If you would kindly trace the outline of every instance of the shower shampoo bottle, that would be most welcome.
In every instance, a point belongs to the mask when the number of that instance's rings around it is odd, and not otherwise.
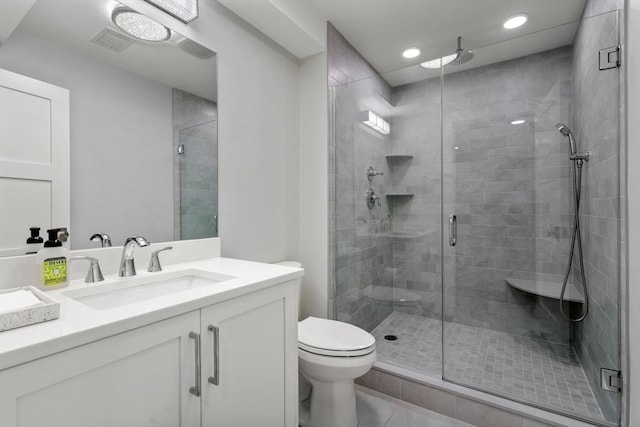
[[[68,286],[69,281],[68,274],[68,266],[69,252],[58,238],[59,229],[47,229],[48,236],[48,240],[44,243],[44,247],[38,251],[35,258],[36,266],[36,285],[43,290],[50,290]]]

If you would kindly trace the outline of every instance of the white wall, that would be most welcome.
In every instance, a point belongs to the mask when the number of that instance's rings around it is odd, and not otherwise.
[[[328,293],[328,215],[329,211],[328,178],[328,142],[327,59],[326,52],[302,59],[300,66],[300,243],[300,259],[305,269],[305,276],[302,281],[300,315],[303,319],[308,316],[327,317]]]
[[[630,365],[628,382],[630,386],[630,392],[627,398],[629,410],[629,427],[640,426],[640,309],[640,261],[640,205],[640,188],[637,184],[640,180],[640,170],[637,166],[637,160],[640,155],[640,123],[638,119],[640,115],[640,66],[640,0],[627,0],[627,41],[626,45],[627,95],[627,136],[628,182],[632,185],[628,185],[628,263],[629,268],[628,281],[629,285],[628,300],[628,309],[629,357]]]
[[[270,262],[286,259],[298,259],[299,223],[298,207],[299,203],[298,135],[299,71],[298,61],[214,0],[200,0],[200,17],[187,26],[158,10],[142,0],[123,0],[122,2],[173,28],[180,33],[218,52],[219,122],[219,198],[220,232],[223,256]]]

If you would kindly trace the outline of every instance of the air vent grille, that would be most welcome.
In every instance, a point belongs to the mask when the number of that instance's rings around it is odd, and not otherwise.
[[[134,40],[116,31],[109,28],[105,28],[94,37],[91,41],[105,48],[118,52],[122,51],[132,44]]]

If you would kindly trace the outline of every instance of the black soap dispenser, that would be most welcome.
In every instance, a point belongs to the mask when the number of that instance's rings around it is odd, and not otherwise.
[[[31,235],[26,241],[26,249],[25,254],[34,254],[38,252],[43,246],[44,239],[40,236],[40,227],[30,227],[30,231]]]

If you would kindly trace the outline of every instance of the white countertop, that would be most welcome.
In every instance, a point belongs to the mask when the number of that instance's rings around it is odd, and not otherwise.
[[[94,284],[85,284],[83,280],[72,281],[69,287],[47,292],[48,296],[60,303],[60,318],[50,321],[2,332],[0,332],[0,370],[20,364],[175,316],[275,285],[300,278],[305,270],[295,268],[224,258],[212,258],[212,259],[175,264],[165,267],[162,272],[152,273],[140,270],[136,278],[174,276],[184,273],[197,273],[205,276],[212,273],[235,277],[234,278],[209,285],[156,297],[143,301],[106,310],[94,309],[63,295],[70,290],[98,286],[116,281],[125,281],[129,279],[110,276],[105,277],[105,281]]]

